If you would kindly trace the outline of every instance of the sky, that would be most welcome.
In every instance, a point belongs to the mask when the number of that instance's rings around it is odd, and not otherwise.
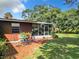
[[[64,4],[64,0],[0,0],[0,17],[2,18],[4,14],[4,13],[9,12],[11,12],[13,16],[13,18],[19,19],[23,19],[22,18],[21,14],[22,16],[22,11],[29,8],[29,9],[33,9],[34,6],[39,5],[51,5],[57,8],[59,8],[63,11],[64,11],[68,10],[72,8],[76,8],[76,5],[70,6],[71,5],[66,5]]]

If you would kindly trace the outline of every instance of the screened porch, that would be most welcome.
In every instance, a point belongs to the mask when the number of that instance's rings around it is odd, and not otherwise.
[[[37,24],[33,24],[32,27],[32,35],[35,36],[39,36],[46,35],[50,35],[52,30],[52,24],[51,23],[47,23],[41,22]]]

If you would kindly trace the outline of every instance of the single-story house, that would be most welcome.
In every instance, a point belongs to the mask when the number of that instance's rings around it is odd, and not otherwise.
[[[42,38],[40,37],[46,36],[46,37],[50,36],[50,35],[52,28],[52,24],[51,23],[39,22],[34,22],[23,20],[14,19],[10,19],[0,18],[0,28],[2,28],[5,36],[8,40],[18,40],[19,38],[18,37],[19,33],[24,32],[28,32],[32,33],[32,36],[35,36],[37,39],[37,37]]]

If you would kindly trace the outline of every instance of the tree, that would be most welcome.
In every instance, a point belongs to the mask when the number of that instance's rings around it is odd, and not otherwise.
[[[31,15],[31,10],[29,9],[27,9],[22,12],[22,17],[25,18],[29,19]]]
[[[62,12],[61,10],[57,8],[53,8],[52,6],[52,8],[45,6],[36,6],[33,10],[29,11],[27,8],[24,12],[25,17],[29,17],[26,19],[29,19],[31,21],[37,21],[44,22],[48,22],[53,24],[55,29],[55,32],[70,33],[79,33],[79,21],[78,17],[79,17],[78,13],[78,9],[71,9],[67,11]],[[26,15],[27,13],[28,15],[29,16]]]
[[[79,1],[77,0],[65,0],[66,5],[67,4],[72,4],[70,5],[77,3]]]
[[[10,12],[8,12],[4,14],[4,18],[8,19],[12,19],[13,16],[12,15]]]

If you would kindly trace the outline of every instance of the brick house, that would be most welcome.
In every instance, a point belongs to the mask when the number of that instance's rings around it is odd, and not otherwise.
[[[50,28],[52,28],[52,24],[51,23],[39,22],[32,22],[24,20],[12,19],[0,18],[0,26],[3,30],[5,37],[9,40],[18,40],[19,38],[18,37],[19,33],[24,32],[29,32],[33,35],[31,36],[35,36],[37,39],[37,37],[42,38],[43,36],[47,36],[45,37],[50,36],[50,34],[52,29]]]

